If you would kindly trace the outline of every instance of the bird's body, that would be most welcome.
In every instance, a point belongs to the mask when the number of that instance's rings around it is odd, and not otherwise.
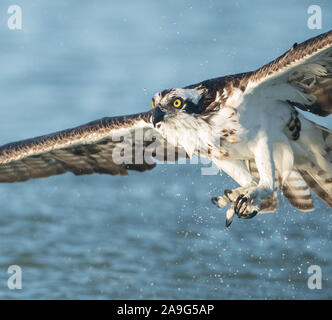
[[[277,192],[278,186],[296,209],[307,211],[314,208],[310,188],[332,208],[332,132],[308,120],[296,111],[296,106],[324,117],[332,113],[332,31],[293,47],[282,56],[255,71],[213,79],[183,88],[167,89],[153,96],[153,111],[125,117],[106,118],[69,130],[38,138],[7,145],[0,148],[0,182],[24,181],[30,178],[42,177],[71,171],[76,174],[94,173],[126,174],[127,170],[143,171],[154,167],[152,157],[169,159],[170,153],[173,160],[181,156],[190,157],[197,155],[211,159],[220,170],[224,171],[240,184],[240,188],[225,191],[225,196],[216,197],[211,200],[220,207],[232,203],[226,215],[226,226],[230,225],[235,214],[242,218],[251,218],[258,213],[275,211],[278,204]]]

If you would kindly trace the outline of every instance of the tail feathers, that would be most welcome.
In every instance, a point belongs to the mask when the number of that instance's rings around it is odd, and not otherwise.
[[[316,128],[316,132],[313,134],[321,138],[315,142],[320,146],[316,150],[321,150],[320,154],[313,157],[308,158],[306,162],[301,161],[300,164],[296,164],[297,169],[305,181],[308,185],[316,194],[319,197],[328,205],[332,208],[332,130],[323,127],[311,122],[314,126]],[[312,145],[307,147],[312,148]]]
[[[332,164],[332,130],[329,129],[325,127],[319,125],[311,121],[308,121],[320,132],[322,139],[323,140],[320,140],[324,147],[323,146],[324,152],[325,154],[323,155],[326,160],[331,164]]]
[[[328,160],[331,165],[332,163],[332,130],[329,130],[323,127],[320,127],[322,131],[322,133],[323,139],[325,143],[325,148],[327,162]]]
[[[261,205],[261,213],[269,212],[273,212],[277,209],[278,203],[277,190],[278,186],[291,205],[297,209],[303,211],[310,211],[314,209],[314,204],[310,190],[310,189],[328,205],[332,208],[332,173],[322,169],[317,163],[311,162],[307,162],[305,163],[297,164],[291,172],[286,181],[282,185],[281,178],[278,172],[274,175],[279,178],[276,182],[276,187],[273,196],[262,200]],[[325,144],[325,151],[326,153],[323,158],[332,164],[332,131],[322,128],[322,132]],[[246,161],[248,169],[254,178],[259,182],[259,174],[254,160]]]
[[[302,137],[296,142],[302,151],[301,153],[296,155],[294,167],[286,181],[282,183],[281,175],[276,170],[275,175],[277,177],[276,186],[273,196],[262,200],[261,205],[261,212],[274,212],[278,205],[277,188],[279,187],[284,195],[292,206],[301,211],[310,211],[314,209],[314,204],[310,189],[328,205],[332,208],[332,131],[306,119],[301,119],[307,123],[311,123],[304,140]],[[259,181],[259,174],[254,160],[247,160],[246,163],[248,169],[257,182]]]
[[[316,194],[319,197],[328,205],[332,208],[332,177],[331,173],[321,170],[314,165],[310,166],[300,166],[303,168],[299,168],[299,172],[308,185]]]
[[[260,212],[258,213],[262,213],[275,212],[278,206],[278,204],[277,187],[276,187],[273,193],[273,196],[270,197],[262,200],[261,203],[260,208]]]
[[[291,205],[297,209],[303,211],[310,211],[314,209],[314,205],[309,186],[306,182],[302,177],[298,171],[292,170],[290,174],[285,182],[281,187],[283,194],[288,200]],[[279,178],[280,183],[282,178]]]
[[[297,171],[293,170],[290,174],[288,178],[282,186],[280,174],[276,171],[275,176],[279,178],[276,181],[276,186],[274,190],[273,196],[262,200],[261,203],[260,213],[275,212],[278,206],[278,187],[280,188],[284,195],[288,200],[291,205],[297,209],[303,211],[310,211],[314,209],[314,205],[309,186],[308,185]],[[248,169],[257,182],[259,181],[259,174],[254,160],[250,160],[246,162]]]

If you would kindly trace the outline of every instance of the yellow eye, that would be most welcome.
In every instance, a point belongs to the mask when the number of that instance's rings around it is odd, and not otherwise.
[[[178,98],[179,99],[174,100],[173,105],[175,108],[178,108],[182,106],[182,100]]]
[[[153,100],[152,101],[152,108],[154,109],[155,108],[155,104]]]

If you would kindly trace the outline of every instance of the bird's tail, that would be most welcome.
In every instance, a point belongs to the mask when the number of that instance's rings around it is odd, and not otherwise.
[[[291,141],[292,148],[294,153],[294,166],[288,177],[283,181],[280,173],[276,170],[275,174],[276,182],[276,187],[279,187],[283,194],[292,206],[301,211],[310,211],[314,209],[314,204],[310,189],[328,205],[332,208],[332,130],[320,126],[312,122],[301,116],[301,121],[302,127],[299,138],[295,141]],[[278,206],[277,189],[275,189],[273,195],[269,198],[263,200],[261,204],[261,209],[260,213],[270,212],[274,212]],[[256,180],[259,181],[259,174],[254,160],[248,160],[247,165],[248,169]]]
[[[302,127],[299,139],[293,143],[295,151],[294,154],[294,170],[296,170],[302,178],[302,181],[319,197],[328,205],[332,208],[332,131],[302,117],[301,118]]]
[[[277,192],[279,188],[292,206],[299,210],[304,211],[310,211],[314,209],[314,205],[309,186],[304,180],[299,172],[295,168],[291,171],[287,179],[283,182],[280,174],[276,168],[275,171],[275,186],[274,191],[271,197],[262,200],[260,208],[260,213],[275,212],[278,206],[278,197]],[[254,160],[247,160],[246,162],[248,169],[257,182],[259,181],[259,174]]]

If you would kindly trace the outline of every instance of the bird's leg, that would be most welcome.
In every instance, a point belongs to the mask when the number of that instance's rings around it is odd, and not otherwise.
[[[219,169],[224,171],[238,183],[243,187],[232,190],[225,190],[225,195],[216,197],[214,197],[211,199],[214,204],[219,207],[222,208],[226,206],[231,202],[231,207],[227,210],[226,215],[226,226],[229,227],[233,220],[234,215],[237,213],[236,205],[238,205],[237,199],[251,187],[257,186],[257,183],[252,176],[246,167],[243,161],[237,160],[214,160]],[[243,217],[249,211],[245,210],[241,213]],[[247,217],[253,217],[252,215]]]
[[[249,147],[253,153],[260,178],[259,183],[255,186],[251,186],[247,188],[232,190],[228,196],[232,202],[235,202],[234,213],[240,218],[246,219],[251,218],[259,212],[260,208],[261,200],[271,197],[273,194],[275,178],[274,177],[274,167],[272,149],[265,134],[260,133],[254,143],[250,144]]]

